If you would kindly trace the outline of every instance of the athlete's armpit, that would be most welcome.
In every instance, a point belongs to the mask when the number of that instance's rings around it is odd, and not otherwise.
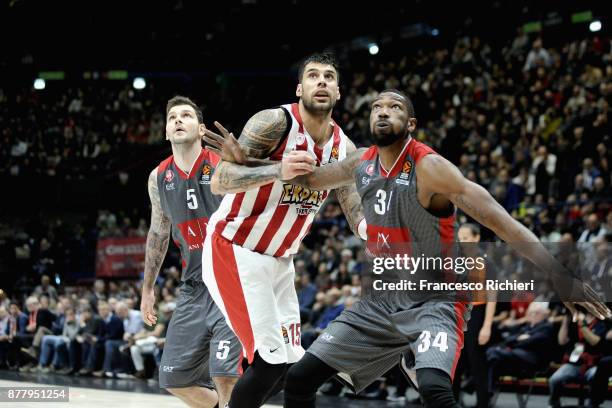
[[[147,236],[145,258],[144,280],[143,285],[148,288],[152,288],[154,284],[166,254],[169,242],[171,227],[170,219],[165,215],[161,207],[160,195],[157,183],[157,169],[154,169],[151,173],[148,180],[148,190],[151,203],[151,221],[149,230]]]
[[[255,158],[264,158],[269,156],[277,146],[287,130],[287,118],[282,108],[262,110],[250,118],[244,127],[238,141],[247,156]]]

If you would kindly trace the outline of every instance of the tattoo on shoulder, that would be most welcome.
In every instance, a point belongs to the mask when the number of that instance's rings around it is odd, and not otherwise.
[[[268,156],[272,151],[284,134],[288,125],[286,117],[284,112],[281,108],[264,110],[259,112],[249,119],[240,135],[239,142],[249,156],[257,158],[263,158]]]

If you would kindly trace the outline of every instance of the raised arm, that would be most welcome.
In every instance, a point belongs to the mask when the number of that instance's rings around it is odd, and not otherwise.
[[[305,174],[312,170],[313,159],[302,153],[296,153],[283,162],[267,163],[264,159],[272,153],[286,133],[288,124],[286,116],[282,108],[264,110],[259,112],[248,120],[237,142],[229,132],[219,124],[216,124],[223,136],[208,131],[206,139],[212,146],[217,146],[223,160],[218,166],[211,181],[211,191],[216,194],[234,193],[246,191],[267,184],[276,180],[283,180],[290,179],[299,174]],[[219,143],[215,145],[215,139]]]
[[[490,229],[498,236],[507,243],[519,254],[530,260],[542,271],[549,274],[558,289],[562,287],[564,294],[569,295],[572,287],[579,291],[579,296],[584,296],[585,302],[564,302],[569,309],[575,314],[575,309],[573,303],[578,303],[594,315],[602,318],[612,315],[608,309],[590,287],[579,282],[550,254],[531,231],[509,215],[501,205],[481,186],[466,179],[454,165],[439,155],[430,154],[424,157],[417,166],[417,172],[419,179],[419,187],[425,196],[439,194],[443,195],[476,221]]]
[[[145,258],[144,278],[142,291],[141,306],[141,312],[144,322],[151,326],[155,323],[157,318],[154,309],[155,298],[154,297],[154,285],[168,248],[171,226],[169,218],[164,214],[162,209],[157,181],[157,168],[150,173],[148,181],[148,189],[151,205],[151,218],[150,227],[147,236]]]
[[[355,176],[355,172],[360,163],[360,158],[367,149],[365,148],[355,149],[352,153],[347,153],[347,157],[343,160],[315,168],[312,173],[294,178],[291,183],[304,186],[312,189],[319,190],[334,189],[354,185]]]

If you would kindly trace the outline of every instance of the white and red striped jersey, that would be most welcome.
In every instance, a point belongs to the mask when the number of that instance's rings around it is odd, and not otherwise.
[[[285,257],[296,253],[303,238],[309,230],[314,218],[329,194],[329,190],[321,191],[312,190],[286,182],[276,181],[269,184],[245,192],[225,195],[218,210],[212,215],[208,227],[208,234],[214,231],[235,244],[256,252],[277,257]],[[273,160],[279,160],[293,150],[307,150],[317,157],[317,166],[345,159],[348,139],[337,124],[333,121],[333,136],[322,148],[318,147],[305,129],[299,113],[298,103],[281,106],[285,111],[291,126],[285,139],[270,157]]]

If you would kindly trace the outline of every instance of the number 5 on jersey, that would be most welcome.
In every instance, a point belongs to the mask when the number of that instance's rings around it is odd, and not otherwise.
[[[195,194],[195,189],[187,189],[186,193],[187,197],[187,204],[188,208],[193,210],[198,208],[198,203],[197,198]]]

